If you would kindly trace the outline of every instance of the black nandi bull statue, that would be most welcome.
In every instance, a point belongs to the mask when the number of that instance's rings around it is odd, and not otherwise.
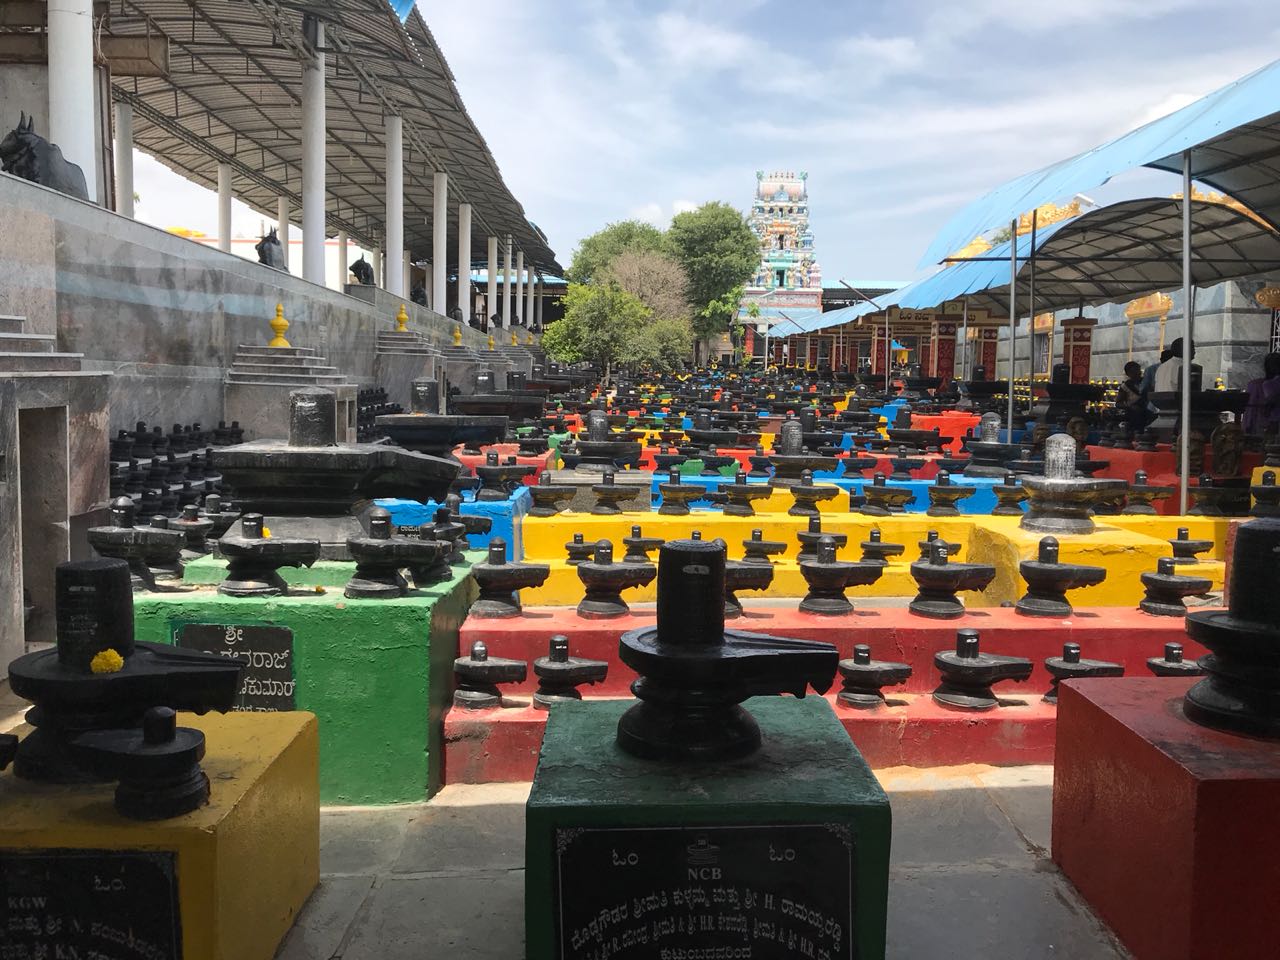
[[[282,270],[287,270],[287,265],[282,244],[278,237],[277,228],[273,227],[255,246],[260,263]]]
[[[81,168],[65,159],[59,147],[33,132],[33,120],[22,111],[19,124],[0,141],[0,170],[87,201],[89,197],[85,176]]]

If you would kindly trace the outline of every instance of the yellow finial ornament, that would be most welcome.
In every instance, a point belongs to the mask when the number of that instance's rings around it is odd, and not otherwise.
[[[408,318],[407,312],[404,303],[400,304],[398,313],[396,318],[397,328],[397,332],[408,332],[407,324]]]
[[[488,349],[491,351],[495,349],[495,341],[494,337],[491,333],[488,338]]]
[[[514,328],[511,332],[511,346],[518,346],[518,335]]]
[[[527,332],[526,345],[535,345],[535,340],[532,331]]]
[[[462,342],[461,326],[455,326],[453,332],[453,342],[455,346],[460,346]]]
[[[286,348],[292,346],[284,336],[285,331],[289,328],[290,324],[285,318],[282,303],[277,303],[275,316],[269,324],[275,336],[267,345],[274,348]]]

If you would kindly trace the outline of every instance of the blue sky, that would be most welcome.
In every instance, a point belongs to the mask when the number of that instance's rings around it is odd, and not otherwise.
[[[566,265],[579,239],[610,221],[636,216],[665,226],[673,212],[716,198],[746,209],[757,169],[807,170],[817,255],[826,279],[911,279],[929,239],[946,218],[968,200],[1013,176],[1079,151],[1179,107],[1275,58],[1280,46],[1274,0],[900,0],[890,3],[712,0],[666,3],[623,0],[419,0],[419,6],[454,72],[465,103],[498,160],[503,176]],[[187,208],[189,226],[212,231],[213,198],[141,158],[138,164],[139,217]],[[1175,178],[1149,172],[1128,176],[1089,194],[1103,203],[1131,195],[1167,195],[1180,187]],[[262,216],[237,206],[236,232],[258,230]]]

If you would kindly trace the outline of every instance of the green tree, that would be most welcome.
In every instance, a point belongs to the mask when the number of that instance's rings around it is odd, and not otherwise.
[[[738,300],[734,298],[731,310],[726,311],[727,299],[736,291],[740,299],[740,289],[751,277],[759,262],[760,254],[759,242],[739,211],[722,202],[708,202],[695,210],[677,214],[666,236],[670,249],[685,270],[689,281],[689,298],[695,314],[695,329],[701,337],[723,332],[738,309]]]
[[[657,319],[688,319],[690,314],[687,277],[682,267],[669,255],[654,251],[628,248],[619,254],[597,274],[597,281],[612,282],[641,301]]]
[[[687,318],[654,318],[645,325],[637,341],[634,360],[658,370],[667,371],[682,369],[692,359],[694,332]]]
[[[614,366],[638,360],[645,329],[653,315],[638,298],[612,283],[580,284],[571,282],[563,299],[565,310],[564,316],[546,328],[541,344],[547,353],[561,362],[572,363],[587,361],[597,364],[602,372],[604,386],[608,385]]]
[[[566,279],[575,283],[587,283],[597,278],[602,270],[620,254],[626,251],[646,251],[663,252],[666,248],[665,236],[662,231],[648,223],[636,220],[626,220],[608,224],[604,228],[581,241],[566,272]]]

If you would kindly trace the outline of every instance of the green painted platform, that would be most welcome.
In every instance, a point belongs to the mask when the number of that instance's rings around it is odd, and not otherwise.
[[[635,701],[592,701],[558,704],[552,708],[526,813],[526,939],[528,960],[584,960],[603,957],[630,960],[683,956],[749,956],[757,960],[787,957],[872,960],[884,957],[891,820],[888,798],[824,699],[769,697],[746,702],[765,735],[762,750],[745,760],[705,764],[662,764],[631,757],[614,744],[617,719]]]
[[[222,597],[210,588],[188,593],[135,594],[135,639],[173,645],[184,625],[287,627],[292,633],[292,662],[270,675],[293,679],[294,708],[314,712],[320,721],[320,799],[324,804],[373,804],[424,801],[441,787],[443,771],[442,716],[450,701],[459,627],[477,592],[467,566],[457,566],[452,579],[396,600],[348,600],[339,586],[303,588],[287,596],[267,599]],[[344,568],[340,580],[344,585],[355,564],[334,562],[326,566]]]

